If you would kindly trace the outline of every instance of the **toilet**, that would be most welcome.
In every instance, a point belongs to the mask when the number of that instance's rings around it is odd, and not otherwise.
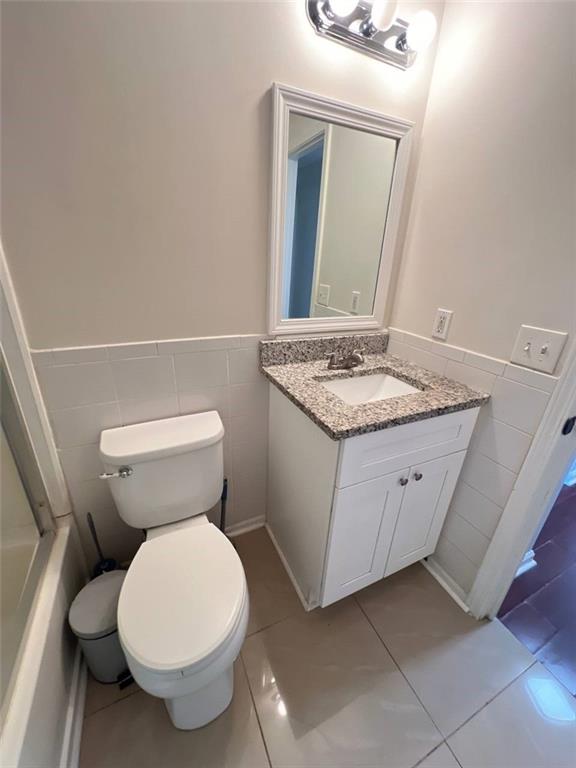
[[[101,433],[100,454],[105,470],[103,477],[108,481],[120,516],[128,525],[145,530],[146,538],[133,559],[121,589],[118,608],[118,629],[120,641],[133,677],[143,690],[164,700],[172,722],[178,729],[194,729],[206,725],[229,706],[233,693],[233,664],[239,653],[246,633],[249,604],[245,573],[235,549],[225,535],[207,519],[206,514],[220,499],[223,482],[223,425],[218,413],[211,411],[106,430]]]

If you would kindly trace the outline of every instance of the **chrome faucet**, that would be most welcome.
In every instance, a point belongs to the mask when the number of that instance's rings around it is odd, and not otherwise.
[[[355,350],[350,354],[345,356],[339,357],[336,351],[330,354],[327,366],[329,370],[341,369],[346,370],[354,368],[364,363],[363,351]]]

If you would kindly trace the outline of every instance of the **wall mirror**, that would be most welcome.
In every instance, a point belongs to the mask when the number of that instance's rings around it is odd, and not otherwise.
[[[362,329],[382,327],[410,149],[412,123],[276,84],[273,89],[274,119],[271,229],[271,260],[269,298],[269,330],[271,334]]]

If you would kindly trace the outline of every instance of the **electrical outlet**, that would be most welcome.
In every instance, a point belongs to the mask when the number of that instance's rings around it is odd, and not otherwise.
[[[435,319],[432,332],[432,337],[443,340],[447,339],[449,328],[453,314],[453,310],[438,308]]]
[[[330,285],[324,284],[319,284],[317,294],[317,303],[323,306],[329,306],[330,294]]]
[[[567,338],[567,333],[549,330],[526,325],[522,325],[518,334],[511,357],[511,362],[547,373],[553,373]]]
[[[357,315],[359,311],[360,297],[360,291],[352,291],[351,310],[351,314]]]

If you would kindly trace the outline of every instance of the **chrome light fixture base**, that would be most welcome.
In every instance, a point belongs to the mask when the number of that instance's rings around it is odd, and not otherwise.
[[[372,3],[365,0],[359,0],[358,5],[348,16],[342,17],[335,15],[329,6],[329,0],[306,0],[307,15],[317,34],[331,39],[403,70],[408,69],[415,61],[416,53],[408,48],[406,41],[408,23],[398,17],[389,29],[383,31],[376,28],[371,20]]]

